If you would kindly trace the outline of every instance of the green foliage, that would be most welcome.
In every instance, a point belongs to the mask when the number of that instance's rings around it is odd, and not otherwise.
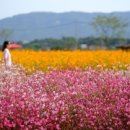
[[[0,32],[0,36],[3,40],[7,40],[7,39],[13,32],[13,30],[11,29],[1,29]]]
[[[97,16],[92,23],[92,25],[97,32],[98,36],[99,37],[103,40],[99,43],[102,43],[103,46],[105,44],[108,45],[110,44],[112,39],[115,38],[123,38],[124,32],[125,34],[125,28],[129,25],[126,23],[122,22],[119,18],[112,16]]]
[[[91,46],[95,46],[95,48],[99,48],[101,46],[99,46],[101,41],[103,40],[105,40],[99,37],[98,38],[92,37],[80,38],[78,41],[74,38],[70,38],[72,37],[68,38],[64,37],[61,39],[54,39],[50,38],[42,40],[35,40],[27,44],[24,44],[24,48],[38,50],[49,50],[47,49],[52,50],[72,50],[77,48],[79,49],[81,44],[85,44],[89,47]],[[115,48],[117,48],[115,47],[121,44],[130,44],[130,39],[118,38],[112,38],[111,41],[107,47],[108,49]],[[106,46],[106,45],[107,44],[103,45]]]
[[[78,45],[78,44],[75,38],[69,37],[64,37],[61,39],[56,39],[50,38],[42,40],[35,40],[29,43],[30,44],[25,44],[24,46],[25,48],[29,48],[37,50],[41,49],[44,50],[44,49],[47,50],[49,49],[54,50],[70,50],[77,49]]]

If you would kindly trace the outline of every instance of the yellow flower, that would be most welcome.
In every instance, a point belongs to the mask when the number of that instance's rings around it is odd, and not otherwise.
[[[28,70],[34,71],[39,70],[47,71],[51,68],[56,69],[72,69],[77,68],[84,69],[87,67],[89,67],[98,68],[99,66],[103,68],[125,69],[127,68],[127,67],[130,63],[130,52],[120,51],[121,50],[115,51],[100,50],[94,51],[79,51],[81,50],[73,51],[42,51],[24,50],[18,50],[16,51],[11,51],[12,56],[14,64],[20,64],[26,68]],[[0,55],[1,57],[1,52]]]

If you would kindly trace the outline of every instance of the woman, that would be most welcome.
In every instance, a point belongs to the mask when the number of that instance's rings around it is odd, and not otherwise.
[[[1,59],[3,59],[5,64],[5,67],[8,71],[11,67],[12,63],[10,51],[9,52],[10,42],[9,41],[5,41],[3,44],[2,50],[3,54],[3,58]]]

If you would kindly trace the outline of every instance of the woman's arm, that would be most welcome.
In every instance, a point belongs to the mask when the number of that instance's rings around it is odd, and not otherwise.
[[[8,59],[8,53],[6,49],[3,53],[2,57],[2,61],[6,63],[6,62]]]

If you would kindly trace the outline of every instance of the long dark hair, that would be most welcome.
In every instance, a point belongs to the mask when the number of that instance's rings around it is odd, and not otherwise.
[[[9,41],[5,41],[3,42],[2,51],[4,51],[6,49],[9,44]]]

